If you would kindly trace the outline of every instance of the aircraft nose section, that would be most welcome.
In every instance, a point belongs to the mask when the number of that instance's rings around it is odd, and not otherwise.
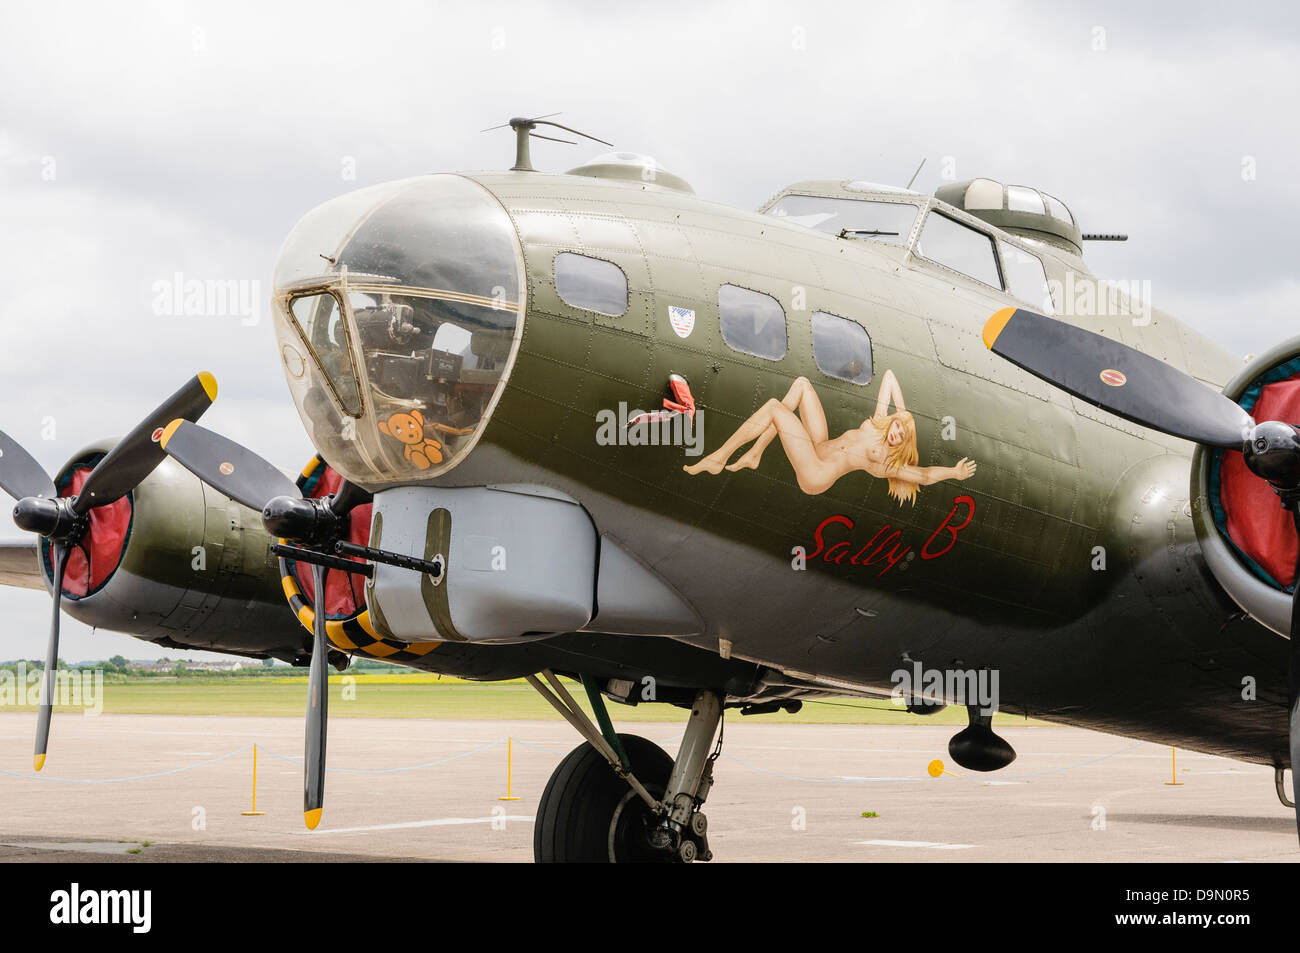
[[[365,486],[420,482],[453,468],[475,445],[505,385],[521,335],[524,310],[522,257],[513,224],[497,200],[479,184],[459,175],[431,175],[386,184],[345,195],[312,211],[296,226],[283,247],[275,275],[275,312],[282,359],[293,396],[314,444],[344,478]]]

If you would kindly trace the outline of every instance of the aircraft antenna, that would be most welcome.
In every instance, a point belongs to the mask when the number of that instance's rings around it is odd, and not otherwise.
[[[927,159],[923,158],[905,187],[906,189],[910,190],[912,186],[924,165],[926,160]]]
[[[557,112],[533,118],[513,117],[506,123],[484,129],[483,132],[496,130],[508,126],[516,132],[516,156],[512,171],[535,171],[532,165],[529,144],[530,137],[568,144],[577,144],[571,140],[542,135],[533,131],[539,125],[552,126],[593,141],[612,147],[612,143],[556,122],[547,121],[552,117],[561,114]]]
[[[1085,241],[1094,241],[1123,242],[1128,240],[1128,234],[1108,233],[1084,233],[1081,238]]]

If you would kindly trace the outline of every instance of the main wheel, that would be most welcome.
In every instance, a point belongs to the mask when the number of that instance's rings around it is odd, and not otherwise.
[[[589,743],[584,743],[566,756],[553,773],[540,800],[534,835],[534,856],[538,863],[605,863],[668,862],[672,857],[648,847],[647,835],[654,818],[648,806],[613,771],[603,756]],[[633,773],[654,798],[662,798],[673,768],[673,759],[657,745],[637,735],[619,734]]]

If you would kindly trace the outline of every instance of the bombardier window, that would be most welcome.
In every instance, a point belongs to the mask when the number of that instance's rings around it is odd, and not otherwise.
[[[1008,293],[1016,297],[1045,314],[1052,314],[1054,308],[1043,264],[1038,257],[1005,241],[999,241]]]
[[[619,266],[611,262],[573,253],[565,252],[557,255],[554,263],[556,291],[562,300],[573,307],[613,316],[620,316],[626,312],[628,305],[628,285],[626,276]]]
[[[450,468],[474,448],[502,391],[521,329],[526,287],[518,235],[506,210],[482,185],[458,175],[424,175],[334,199],[305,216],[287,239],[275,271],[274,316],[293,398],[313,443],[341,476],[363,485],[421,480]]]
[[[870,337],[864,328],[855,322],[826,312],[814,311],[811,316],[814,357],[819,368],[828,375],[863,386],[871,380],[873,372],[871,345]]]
[[[719,288],[718,296],[721,331],[725,343],[734,350],[771,360],[780,360],[787,352],[786,315],[780,303],[771,296],[736,286],[725,284]]]
[[[766,213],[802,225],[837,235],[845,229],[865,237],[893,244],[904,244],[908,239],[919,211],[918,207],[910,203],[877,201],[801,195],[786,195],[777,201]]]
[[[419,399],[425,415],[438,422],[429,426],[445,440],[468,433],[480,418],[507,356],[513,331],[501,326],[501,317],[488,305],[448,302],[414,293],[391,293],[375,289],[351,292],[347,298],[360,336],[371,388],[382,403],[404,407]]]
[[[360,416],[360,401],[345,323],[338,299],[329,292],[293,298],[289,309],[300,332],[344,411],[351,416]]]
[[[938,213],[931,213],[926,221],[918,240],[916,250],[919,255],[1000,290],[1002,287],[993,250],[992,239],[984,233]]]

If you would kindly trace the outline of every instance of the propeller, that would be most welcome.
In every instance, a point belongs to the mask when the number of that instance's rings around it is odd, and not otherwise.
[[[162,403],[96,464],[74,497],[60,497],[54,483],[35,459],[23,447],[6,434],[0,432],[0,487],[17,500],[13,513],[15,525],[43,537],[49,541],[53,588],[52,618],[48,638],[33,763],[36,771],[41,771],[47,754],[59,647],[62,591],[69,551],[83,539],[90,526],[88,515],[92,509],[112,504],[130,492],[154,470],[165,456],[159,442],[165,424],[178,417],[198,419],[216,399],[217,384],[213,375],[202,371]]]
[[[1058,320],[1022,309],[1008,308],[995,313],[985,324],[982,340],[990,350],[1036,376],[1096,406],[1141,425],[1206,446],[1241,451],[1249,471],[1269,483],[1284,508],[1290,511],[1300,537],[1300,427],[1286,421],[1257,422],[1232,400],[1172,366],[1118,342]],[[1290,757],[1294,775],[1300,768],[1300,561],[1293,584],[1288,675]],[[1300,835],[1300,801],[1297,797],[1296,823]]]
[[[181,418],[166,426],[159,441],[164,451],[214,489],[261,513],[263,525],[272,536],[310,544],[328,544],[342,537],[347,527],[346,518],[352,509],[372,498],[368,492],[345,480],[335,494],[322,499],[304,498],[297,485],[269,462],[234,441]],[[315,600],[312,648],[309,675],[304,771],[304,819],[307,827],[314,830],[322,817],[326,755],[328,693],[327,672],[328,651],[324,594],[329,571],[321,564],[311,563]]]
[[[327,667],[328,651],[326,636],[325,588],[328,572],[327,568],[314,562],[311,567],[316,600],[313,625],[313,642],[309,673],[304,768],[304,820],[307,828],[313,830],[318,826],[323,810],[327,731],[328,699]]]

